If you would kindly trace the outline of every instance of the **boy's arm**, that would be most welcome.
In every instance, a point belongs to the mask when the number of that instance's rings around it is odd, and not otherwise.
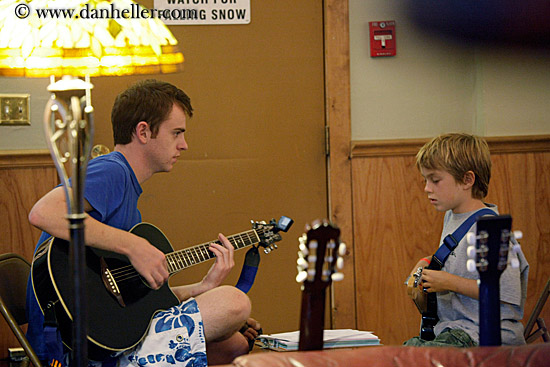
[[[164,253],[153,246],[145,239],[128,232],[106,225],[89,216],[85,220],[85,240],[87,245],[127,256],[134,267],[147,281],[155,290],[168,280],[168,274]],[[70,235],[66,218],[67,210],[64,188],[60,186],[49,192],[36,203],[29,214],[29,220],[31,224],[55,237],[70,241]],[[91,206],[86,202],[84,211],[91,211]]]
[[[422,275],[421,286],[427,290],[425,291],[430,293],[435,292],[450,291],[462,294],[473,299],[479,299],[479,288],[476,280],[464,278],[444,271],[424,269]]]

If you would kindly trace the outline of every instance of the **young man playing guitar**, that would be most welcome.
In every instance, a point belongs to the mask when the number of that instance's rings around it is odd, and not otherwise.
[[[416,164],[425,180],[425,190],[431,203],[439,212],[445,212],[441,242],[473,214],[488,208],[495,214],[498,214],[496,205],[484,203],[483,199],[487,194],[490,177],[491,163],[488,145],[482,138],[466,134],[447,134],[435,138],[421,148],[416,157]],[[414,266],[411,275],[416,272],[419,267],[423,267],[418,287],[428,294],[437,294],[437,317],[434,331],[435,339],[429,341],[417,336],[405,342],[406,345],[444,346],[449,345],[467,347],[479,345],[479,301],[478,272],[467,272],[467,245],[465,235],[447,258],[441,270],[432,270],[428,266],[435,261],[430,257],[423,258]],[[524,302],[522,298],[522,286],[525,290],[526,284],[521,284],[520,273],[527,265],[522,253],[522,269],[507,267],[500,279],[500,304],[502,344],[524,344],[522,319]],[[510,252],[510,257],[518,255]]]
[[[128,231],[142,220],[136,203],[142,191],[141,185],[155,173],[171,171],[181,153],[189,148],[184,136],[187,123],[193,112],[189,97],[182,91],[169,83],[153,80],[145,80],[132,86],[117,96],[111,114],[115,146],[113,152],[93,159],[88,166],[84,195],[87,217],[85,221],[85,235],[86,245],[126,256],[132,265],[151,288],[158,289],[167,282],[169,275],[165,254],[147,240]],[[184,366],[194,360],[194,366],[206,366],[206,352],[208,352],[208,365],[230,363],[234,357],[248,352],[249,346],[247,338],[238,332],[247,320],[253,327],[247,332],[254,337],[259,326],[249,318],[251,307],[248,296],[236,288],[220,285],[234,266],[233,247],[224,235],[219,234],[219,243],[211,243],[209,249],[216,257],[216,261],[201,282],[171,288],[181,303],[169,309],[167,316],[177,317],[184,324],[162,333],[154,331],[155,318],[145,338],[132,349],[116,356],[115,363],[121,366],[166,363]],[[50,236],[66,240],[70,237],[66,218],[67,208],[64,188],[59,185],[35,203],[29,215],[30,223],[44,231],[39,240],[39,245]],[[28,338],[41,358],[47,360],[43,330],[44,318],[29,282],[28,296],[29,312]],[[112,333],[117,333],[115,324]]]

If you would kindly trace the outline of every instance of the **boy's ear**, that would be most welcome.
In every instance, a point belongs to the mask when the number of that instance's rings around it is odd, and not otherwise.
[[[465,173],[463,177],[463,185],[465,185],[467,189],[471,188],[474,185],[475,181],[475,176],[474,172],[470,170]]]
[[[142,143],[146,143],[150,135],[150,131],[148,123],[144,121],[140,121],[136,126],[135,130],[135,134],[138,141]]]

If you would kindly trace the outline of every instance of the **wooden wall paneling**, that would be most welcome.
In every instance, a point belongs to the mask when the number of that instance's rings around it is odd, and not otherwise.
[[[54,187],[58,182],[57,172],[48,152],[0,152],[0,222],[2,230],[0,237],[0,253],[15,252],[31,261],[36,242],[40,234],[39,230],[31,226],[27,219],[28,213],[36,201],[43,195]],[[16,347],[20,345],[12,333],[4,319],[0,317],[0,358],[6,358],[8,354],[8,347]]]
[[[439,233],[442,223],[442,217],[433,210],[423,192],[422,179],[414,164],[414,156],[399,156],[395,157],[375,157],[352,160],[354,219],[354,233],[356,274],[357,324],[358,328],[364,330],[373,330],[385,345],[401,344],[405,340],[419,333],[420,316],[416,308],[406,294],[405,279],[417,261],[422,257],[431,254],[439,241]]]
[[[425,140],[353,142],[351,152],[352,158],[353,226],[354,231],[357,313],[357,328],[375,331],[385,345],[397,345],[409,338],[418,334],[420,315],[406,294],[404,279],[419,258],[432,253],[438,247],[443,215],[435,211],[428,202],[423,191],[423,181],[414,163],[414,156]],[[524,231],[522,246],[530,265],[529,282],[524,321],[528,318],[550,273],[550,192],[550,136],[545,136],[531,137],[509,137],[487,138],[491,150],[493,166],[489,194],[486,201],[498,204],[501,213],[510,213],[514,219],[514,228]],[[550,306],[541,313],[543,318],[550,321]]]
[[[354,252],[352,216],[350,144],[351,136],[350,83],[349,35],[348,0],[325,0],[324,28],[325,50],[325,68],[326,116],[330,139],[329,152],[329,203],[330,219],[341,229],[341,240],[347,244],[348,252],[344,258],[345,264],[343,271],[345,275],[344,280],[333,284],[332,293],[331,319],[333,328],[356,328],[355,291]]]

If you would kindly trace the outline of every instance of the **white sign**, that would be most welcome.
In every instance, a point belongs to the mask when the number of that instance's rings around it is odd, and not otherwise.
[[[249,24],[251,19],[250,4],[250,0],[154,0],[154,12],[166,25],[211,25],[234,24]]]

